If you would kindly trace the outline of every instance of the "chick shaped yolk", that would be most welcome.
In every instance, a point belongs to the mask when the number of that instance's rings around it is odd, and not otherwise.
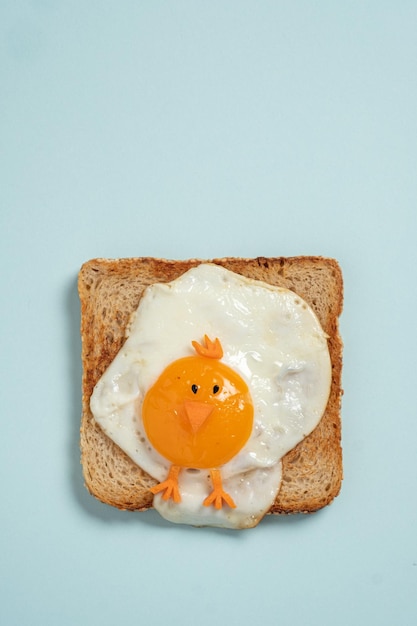
[[[145,395],[142,408],[142,416],[144,427],[150,442],[156,450],[173,464],[178,466],[198,469],[219,467],[233,458],[241,449],[249,438],[253,424],[253,405],[247,384],[238,373],[220,361],[210,358],[198,356],[190,356],[175,361],[168,366]]]

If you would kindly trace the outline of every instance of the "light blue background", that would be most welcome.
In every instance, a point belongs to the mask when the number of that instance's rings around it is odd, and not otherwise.
[[[113,1],[2,0],[0,11],[0,171],[2,296],[1,319],[1,550],[0,623],[5,625],[176,624],[258,624],[407,626],[417,623],[417,444],[416,385],[417,34],[417,3],[413,1]],[[345,480],[340,498],[313,517],[267,518],[256,530],[237,532],[168,525],[154,513],[134,514],[117,511],[94,500],[83,488],[78,446],[81,379],[77,271],[89,258],[150,255],[172,258],[316,254],[337,257],[345,274],[345,305],[341,326],[345,344],[343,422]]]

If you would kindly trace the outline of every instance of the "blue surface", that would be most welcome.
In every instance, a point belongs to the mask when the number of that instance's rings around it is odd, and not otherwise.
[[[407,626],[417,624],[417,471],[416,368],[417,46],[417,6],[415,2],[141,1],[102,2],[2,1],[0,9],[0,180],[2,296],[1,319],[1,550],[0,623],[5,626],[119,624],[233,624],[352,625]],[[150,255],[172,258],[315,254],[337,257],[345,276],[345,306],[341,326],[345,344],[343,422],[345,480],[340,498],[316,516],[266,520],[255,530],[237,532],[171,526],[152,513],[126,514],[96,502],[83,488],[78,449],[81,379],[77,271],[88,258]]]

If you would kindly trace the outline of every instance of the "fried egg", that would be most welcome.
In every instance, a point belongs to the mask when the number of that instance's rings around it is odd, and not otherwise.
[[[191,269],[170,283],[156,283],[145,290],[137,310],[132,316],[124,345],[97,384],[91,398],[91,410],[96,421],[107,435],[138,465],[158,481],[163,481],[169,472],[170,461],[159,453],[151,443],[143,423],[142,410],[144,398],[164,371],[174,362],[194,354],[193,343],[206,336],[219,339],[223,348],[222,362],[245,381],[253,402],[253,422],[250,433],[241,449],[220,468],[225,489],[236,504],[235,508],[224,506],[219,510],[202,504],[211,491],[210,474],[207,468],[184,468],[179,475],[180,502],[164,500],[161,494],[154,495],[154,506],[164,518],[173,522],[234,528],[254,527],[270,508],[275,499],[281,485],[281,458],[310,433],[320,421],[327,404],[331,382],[331,365],[326,336],[314,312],[298,295],[289,290],[246,278],[217,265],[203,263]]]

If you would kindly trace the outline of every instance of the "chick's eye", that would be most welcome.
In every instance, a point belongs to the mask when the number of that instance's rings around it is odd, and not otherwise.
[[[214,394],[219,393],[217,392],[221,389],[220,388],[218,385],[214,385],[213,388],[213,392]]]
[[[198,390],[198,386],[195,384],[194,383],[191,387],[192,392],[195,394],[196,394]]]

